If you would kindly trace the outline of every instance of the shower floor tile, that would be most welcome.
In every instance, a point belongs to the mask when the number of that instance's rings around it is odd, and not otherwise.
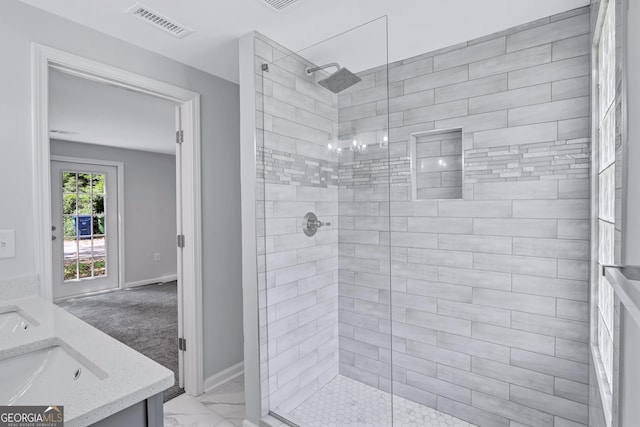
[[[291,412],[291,420],[300,426],[309,427],[336,427],[348,426],[359,427],[370,426],[383,427],[392,425],[391,406],[391,395],[375,388],[346,377],[339,375],[325,386]],[[394,408],[393,417],[393,425],[405,427],[475,427],[469,423],[398,396],[393,396],[393,403]]]

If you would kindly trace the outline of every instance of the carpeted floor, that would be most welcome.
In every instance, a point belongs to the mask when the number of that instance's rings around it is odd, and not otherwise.
[[[84,321],[175,372],[175,385],[164,392],[164,402],[185,392],[178,385],[178,325],[177,302],[177,281],[161,284],[144,286],[127,290],[119,290],[96,295],[68,299],[57,303],[57,305]]]

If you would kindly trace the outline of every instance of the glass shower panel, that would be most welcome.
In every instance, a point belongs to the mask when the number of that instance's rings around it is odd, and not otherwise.
[[[261,363],[263,410],[287,422],[307,426],[328,424],[392,426],[391,313],[389,194],[387,40],[386,18],[381,18],[302,50],[292,51],[260,35],[256,36],[258,103],[258,131],[257,156],[259,253],[261,325]]]

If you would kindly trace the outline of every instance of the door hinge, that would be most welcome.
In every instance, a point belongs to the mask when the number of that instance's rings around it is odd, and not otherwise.
[[[184,248],[185,246],[185,236],[181,234],[182,235],[177,235],[177,246],[180,248]]]
[[[179,346],[179,350],[182,351],[186,351],[186,339],[184,338],[179,338],[178,344]]]
[[[176,143],[181,144],[184,142],[184,134],[183,130],[177,130],[176,133]]]

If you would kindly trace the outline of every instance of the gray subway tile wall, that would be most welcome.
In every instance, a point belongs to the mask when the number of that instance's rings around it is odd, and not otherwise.
[[[315,85],[304,72],[305,60],[261,36],[256,37],[259,118],[258,179],[265,192],[258,202],[263,243],[260,259],[261,358],[263,409],[292,410],[339,373],[482,426],[575,426],[587,424],[588,364],[589,123],[589,8],[583,8],[389,65],[388,80],[385,67],[359,73],[363,82],[334,96]],[[462,127],[462,200],[411,200],[410,138],[413,133]],[[369,149],[363,153],[330,154],[325,146],[334,139],[367,141]],[[310,239],[301,233],[302,218],[308,210],[334,225]],[[262,81],[261,64],[280,57]]]
[[[340,279],[358,272],[356,258],[369,259],[372,249],[352,252],[352,245],[392,245],[390,266],[376,265],[375,273],[391,274],[393,392],[482,426],[513,425],[586,425],[588,324],[587,301],[590,130],[589,125],[589,9],[585,7],[563,17],[550,18],[476,42],[469,42],[442,53],[428,54],[389,65],[389,80],[393,85],[389,106],[393,114],[388,128],[389,155],[382,149],[339,159],[340,176],[353,176],[373,163],[391,179],[338,181],[354,191],[341,193],[339,213],[341,228],[339,254],[350,261],[340,264]],[[410,134],[462,126],[464,162],[464,200],[411,201],[410,190]],[[371,131],[386,132],[385,110],[375,109],[370,103],[377,88],[370,87],[360,95],[355,87],[339,97],[340,139],[350,139]],[[376,357],[375,342],[351,335],[348,348],[341,346],[340,373],[388,390],[388,365],[356,364],[357,356],[381,361],[383,346]],[[369,293],[357,293],[341,279],[339,323],[353,327],[354,315],[371,330],[384,334],[388,312],[355,311],[354,306]],[[374,70],[358,74],[381,90],[387,85],[383,73]],[[358,194],[374,194],[378,191],[391,196],[390,205],[384,200],[356,199]],[[375,218],[391,219],[390,233]],[[436,176],[428,176],[421,183],[435,185]],[[433,148],[424,145],[419,152],[426,155]],[[357,238],[350,230],[359,224]],[[359,289],[370,287],[364,279]],[[381,344],[391,341],[378,335]]]

